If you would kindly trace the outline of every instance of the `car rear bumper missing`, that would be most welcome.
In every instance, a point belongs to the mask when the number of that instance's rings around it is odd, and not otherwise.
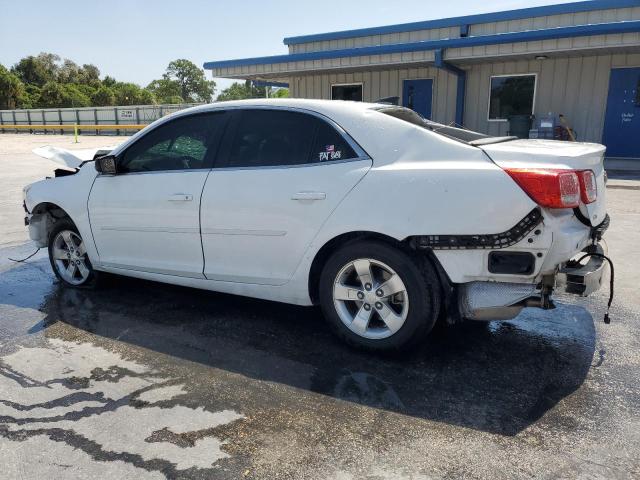
[[[600,256],[590,256],[587,263],[574,264],[576,262],[569,262],[560,269],[556,277],[556,290],[565,293],[579,295],[585,297],[600,289],[603,280],[605,269],[605,260]],[[597,244],[580,254],[582,257],[588,253],[596,253],[600,255],[606,255],[607,253],[601,244]]]

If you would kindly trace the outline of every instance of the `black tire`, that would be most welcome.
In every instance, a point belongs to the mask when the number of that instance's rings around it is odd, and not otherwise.
[[[381,352],[406,351],[420,344],[432,329],[438,317],[441,300],[441,289],[437,274],[427,259],[380,241],[358,241],[344,246],[334,253],[325,264],[321,274],[319,285],[319,299],[325,317],[336,334],[350,345],[370,351]],[[378,339],[367,338],[352,331],[341,319],[334,304],[333,288],[336,278],[343,267],[360,258],[372,259],[385,264],[392,268],[404,283],[408,297],[408,313],[402,327],[390,336]]]
[[[75,224],[70,220],[65,218],[57,221],[54,225],[49,235],[48,242],[48,251],[50,263],[53,271],[56,276],[65,286],[73,288],[92,288],[96,286],[98,274],[93,268],[87,254],[84,255],[85,260],[84,263],[89,272],[88,277],[79,283],[72,283],[68,281],[61,275],[53,255],[54,242],[59,233],[65,230],[73,232],[79,237],[82,238]]]

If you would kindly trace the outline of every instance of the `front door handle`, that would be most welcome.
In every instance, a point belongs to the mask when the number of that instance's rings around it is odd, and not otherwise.
[[[193,200],[193,196],[194,195],[190,194],[176,193],[178,194],[173,194],[168,196],[168,201],[177,202],[184,202],[191,201]]]
[[[308,191],[301,191],[303,192],[298,192],[292,195],[291,199],[294,200],[305,201],[326,200],[326,192]]]

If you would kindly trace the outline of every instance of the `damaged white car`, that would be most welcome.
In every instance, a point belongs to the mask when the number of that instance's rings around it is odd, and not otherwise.
[[[47,247],[54,272],[63,283],[76,287],[91,285],[100,271],[162,282],[301,305],[319,304],[332,328],[349,343],[373,350],[403,349],[422,341],[439,318],[485,320],[513,318],[525,307],[553,308],[551,296],[555,289],[586,296],[600,287],[606,258],[600,240],[608,225],[605,200],[604,146],[593,144],[491,137],[434,123],[402,107],[379,104],[291,99],[225,102],[184,110],[155,122],[113,150],[100,152],[83,162],[69,153],[50,149],[40,153],[66,164],[54,177],[28,186],[23,190],[30,235],[39,247]]]

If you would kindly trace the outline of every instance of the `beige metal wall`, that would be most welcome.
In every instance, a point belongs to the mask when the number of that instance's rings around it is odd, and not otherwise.
[[[534,112],[538,116],[551,112],[563,114],[578,134],[578,139],[584,141],[601,142],[603,129],[611,68],[640,66],[640,54],[608,54],[595,56],[579,56],[567,58],[551,58],[542,61],[532,60],[509,61],[474,65],[467,70],[467,81],[465,111],[465,126],[474,130],[494,135],[506,135],[508,128],[507,121],[488,121],[488,111],[490,76],[495,75],[532,73],[537,74],[537,79]]]
[[[455,117],[456,88],[457,80],[455,76],[433,67],[416,68],[385,70],[372,70],[350,73],[326,74],[296,76],[290,78],[290,93],[292,97],[327,99],[331,99],[331,85],[349,83],[363,83],[363,101],[375,101],[381,98],[392,96],[402,96],[402,84],[404,79],[417,79],[428,78],[433,79],[432,119],[445,123],[453,122]]]
[[[590,56],[579,56],[563,58],[551,58],[544,60],[521,60],[475,64],[464,67],[467,72],[467,81],[465,111],[465,126],[474,130],[494,135],[506,135],[508,128],[507,121],[488,121],[489,88],[491,75],[535,73],[537,77],[534,114],[543,115],[549,112],[562,113],[577,132],[579,140],[601,142],[611,68],[626,67],[640,67],[640,54],[605,54]],[[435,121],[446,123],[453,122],[455,117],[457,80],[455,76],[433,67],[385,70],[372,70],[350,73],[303,75],[290,77],[291,97],[330,99],[331,85],[343,83],[363,83],[363,101],[371,101],[390,96],[402,96],[402,79],[432,78],[434,82],[432,116]]]
[[[469,35],[474,36],[542,29],[566,26],[593,24],[640,19],[640,6],[627,8],[598,10],[596,11],[536,17],[518,20],[475,24],[470,26]],[[312,42],[297,44],[289,46],[289,53],[299,53],[379,45],[451,38],[458,38],[460,31],[459,27],[450,27],[448,28],[430,29],[388,34],[356,37],[344,39]]]

